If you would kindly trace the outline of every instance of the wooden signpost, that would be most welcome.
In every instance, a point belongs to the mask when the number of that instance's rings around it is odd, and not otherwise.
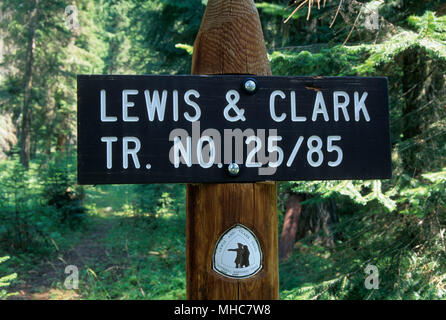
[[[336,179],[366,179],[391,178],[387,79],[381,77],[369,78],[347,77],[272,77],[268,62],[258,13],[252,0],[229,1],[209,0],[195,44],[191,76],[112,76],[78,75],[78,180],[80,184],[139,183],[187,183],[187,299],[278,299],[278,226],[276,204],[276,181]]]
[[[187,188],[187,299],[232,299],[236,300],[253,299],[278,299],[279,289],[278,260],[278,222],[276,206],[277,199],[276,182],[260,183],[195,185],[189,184]],[[211,0],[208,4],[194,46],[192,74],[251,74],[264,76],[271,75],[258,12],[252,0],[233,1]],[[211,265],[215,243],[222,233],[238,224],[243,224],[253,231],[258,237],[263,255],[261,271],[250,278],[244,279],[229,279],[215,272]]]

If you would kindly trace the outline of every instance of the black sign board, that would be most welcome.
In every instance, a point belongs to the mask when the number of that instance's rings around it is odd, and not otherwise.
[[[378,179],[391,177],[388,96],[387,79],[382,77],[270,77],[237,75],[215,76],[121,76],[79,75],[78,80],[78,180],[79,184],[214,182],[238,182],[349,179]]]

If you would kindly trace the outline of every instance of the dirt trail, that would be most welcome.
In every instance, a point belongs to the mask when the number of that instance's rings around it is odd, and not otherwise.
[[[61,283],[62,285],[69,274],[64,273],[66,266],[71,265],[77,266],[79,272],[92,264],[105,263],[109,260],[108,253],[104,244],[103,240],[107,235],[113,223],[112,221],[101,221],[94,224],[92,228],[86,231],[83,239],[74,246],[63,252],[59,252],[58,256],[45,259],[31,271],[27,274],[17,276],[24,282],[10,288],[9,292],[18,292],[18,295],[11,297],[11,299],[28,300],[49,300],[53,299],[71,300],[82,298],[73,290],[69,290],[64,288],[56,287],[56,283]]]

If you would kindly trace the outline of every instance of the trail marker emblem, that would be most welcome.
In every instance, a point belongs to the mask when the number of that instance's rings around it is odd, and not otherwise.
[[[226,277],[238,279],[248,278],[259,272],[262,268],[262,251],[258,240],[254,233],[246,227],[240,224],[237,224],[225,232],[218,240],[215,247],[213,257],[213,270]]]

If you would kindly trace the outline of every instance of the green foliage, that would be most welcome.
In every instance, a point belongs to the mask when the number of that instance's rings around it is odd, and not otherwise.
[[[80,226],[84,222],[86,211],[82,203],[83,195],[83,187],[76,185],[76,171],[75,162],[72,156],[66,156],[59,155],[45,163],[46,170],[42,171],[40,179],[43,181],[42,195],[42,199],[47,201],[47,204],[55,209],[58,217],[53,217],[63,226],[69,226],[73,229]]]
[[[418,33],[420,38],[423,37],[428,37],[442,41],[445,45],[446,37],[446,16],[438,17],[436,16],[435,12],[430,11],[426,11],[424,15],[420,17],[421,16],[411,16],[408,18],[408,22],[411,27],[415,28]]]
[[[184,208],[185,188],[183,184],[152,184],[150,185],[136,185],[133,187],[134,193],[133,199],[131,202],[134,212],[138,215],[143,216],[145,215],[154,218],[170,212],[179,213]]]
[[[17,272],[6,276],[0,277],[0,300],[4,300],[11,296],[16,295],[16,293],[8,293],[5,288],[9,286],[10,286],[11,282],[17,278]],[[1,264],[11,258],[8,256],[3,256],[5,257],[0,257],[0,264]]]
[[[9,114],[1,115],[0,113],[0,160],[4,159],[9,152],[12,146],[17,142],[17,138],[15,132],[16,131],[10,115]]]
[[[445,185],[446,145],[444,110],[446,98],[444,73],[446,62],[444,35],[445,25],[444,16],[438,17],[434,12],[421,9],[428,6],[432,9],[440,4],[434,1],[427,6],[415,1],[385,1],[378,6],[382,26],[374,41],[363,41],[358,45],[347,46],[313,45],[307,42],[300,46],[276,49],[270,56],[273,73],[279,75],[330,75],[387,76],[389,80],[390,114],[391,118],[393,177],[390,181],[321,181],[280,183],[279,194],[292,192],[311,195],[302,204],[305,208],[332,199],[336,200],[341,222],[334,226],[333,234],[341,234],[334,248],[321,247],[314,243],[317,235],[310,235],[297,243],[293,256],[280,267],[282,298],[287,299],[440,299],[445,297],[445,244],[444,239],[446,215],[445,207],[446,191]],[[367,290],[364,285],[366,276],[364,269],[369,264],[377,265],[381,281],[379,290]],[[359,22],[349,41],[356,40],[355,32],[367,39],[367,34]],[[326,34],[321,27],[314,31]]]
[[[282,5],[282,4],[263,2],[258,2],[254,5],[256,5],[257,9],[261,10],[261,13],[266,15],[277,16],[284,18],[288,18],[288,16],[290,16],[291,11],[286,11],[286,6]],[[300,15],[294,15],[290,18],[292,19],[298,19],[302,17],[302,15],[298,14]]]
[[[310,193],[315,196],[321,201],[327,198],[347,197],[352,201],[359,205],[363,206],[369,204],[373,206],[373,204],[379,204],[386,213],[396,209],[396,203],[391,199],[392,191],[388,191],[387,193],[383,193],[382,188],[382,184],[380,180],[366,181],[356,181],[346,180],[344,181],[322,181],[300,182],[291,182],[287,185],[282,187],[286,190],[290,190],[295,193]],[[315,201],[314,199],[309,201]]]
[[[45,252],[53,246],[53,241],[58,242],[65,227],[75,228],[80,226],[86,212],[75,190],[79,190],[79,187],[74,187],[74,173],[72,164],[67,167],[71,167],[71,180],[69,180],[70,175],[63,171],[68,168],[59,164],[57,160],[50,160],[44,164],[32,163],[30,170],[26,171],[17,159],[0,162],[0,240],[2,247],[10,252],[17,251],[26,251]]]
[[[132,58],[130,62],[136,72],[153,74],[166,73],[172,74],[179,73],[185,74],[190,73],[190,58],[187,52],[176,46],[176,44],[181,44],[192,45],[200,25],[202,14],[205,8],[201,0],[183,0],[179,1],[157,0],[146,1],[134,0],[135,5],[130,15],[131,22],[132,26],[130,36],[135,40],[131,49],[131,54]],[[156,23],[152,23],[148,21],[156,21]]]
[[[446,167],[442,171],[427,173],[422,175],[422,179],[412,179],[408,181],[408,187],[401,192],[401,198],[397,201],[401,203],[401,207],[400,212],[406,214],[415,214],[420,217],[422,217],[427,213],[432,212],[439,213],[444,213],[444,209],[446,205],[446,199],[445,195],[446,185]]]
[[[92,22],[93,2],[84,0],[77,1],[79,24],[81,28],[72,31],[65,25],[64,12],[66,5],[65,1],[56,0],[40,2],[34,7],[34,1],[27,1],[22,5],[18,6],[16,1],[6,0],[1,2],[0,9],[3,13],[0,25],[3,46],[0,67],[2,71],[2,84],[0,88],[0,109],[2,113],[8,113],[12,115],[12,121],[17,127],[21,121],[20,117],[25,107],[30,109],[30,127],[27,131],[34,146],[31,151],[33,159],[39,150],[49,154],[56,149],[64,149],[66,145],[65,141],[72,139],[75,128],[75,117],[76,93],[74,89],[76,85],[76,73],[101,73],[103,61],[98,54],[104,46],[98,41],[98,30]],[[29,77],[32,87],[28,91],[29,98],[25,104],[25,83]],[[33,48],[31,55],[29,48]],[[35,18],[31,19],[34,14]]]
[[[192,56],[193,52],[193,46],[185,44],[179,43],[178,42],[175,46],[176,48],[185,50],[188,54]]]
[[[327,76],[339,76],[358,75],[354,67],[360,62],[360,58],[365,55],[363,49],[353,50],[347,48],[339,46],[332,48],[319,50],[316,46],[316,52],[311,52],[307,50],[297,51],[292,51],[286,50],[273,52],[270,57],[273,74],[282,75],[297,75],[318,76],[322,75]],[[311,50],[311,47],[306,48]]]
[[[287,299],[440,299],[446,297],[446,272],[444,268],[446,261],[444,235],[444,211],[437,214],[430,214],[422,219],[416,217],[397,214],[382,215],[363,210],[347,213],[345,209],[340,222],[334,230],[342,234],[335,247],[329,248],[312,245],[309,237],[297,243],[293,255],[284,263],[280,267],[282,293],[280,298]],[[378,270],[379,287],[375,289],[367,289],[365,283],[369,275],[364,271],[368,265],[375,265]],[[343,203],[344,208],[349,208],[348,203]],[[319,273],[313,270],[324,270]]]
[[[1,163],[0,178],[0,189],[2,195],[0,199],[0,219],[1,223],[0,238],[11,247],[11,249],[25,250],[27,246],[31,245],[37,241],[40,236],[39,232],[35,228],[37,224],[37,216],[34,210],[37,206],[35,201],[37,193],[35,188],[32,189],[27,186],[30,184],[30,174],[24,170],[20,163],[17,161],[7,161]]]
[[[84,299],[185,299],[185,288],[186,284],[185,271],[185,220],[184,209],[178,214],[171,212],[166,212],[164,208],[158,206],[158,211],[153,213],[158,217],[154,219],[149,216],[137,216],[124,214],[115,217],[109,232],[103,243],[108,253],[107,258],[87,264],[80,275],[79,289]]]

